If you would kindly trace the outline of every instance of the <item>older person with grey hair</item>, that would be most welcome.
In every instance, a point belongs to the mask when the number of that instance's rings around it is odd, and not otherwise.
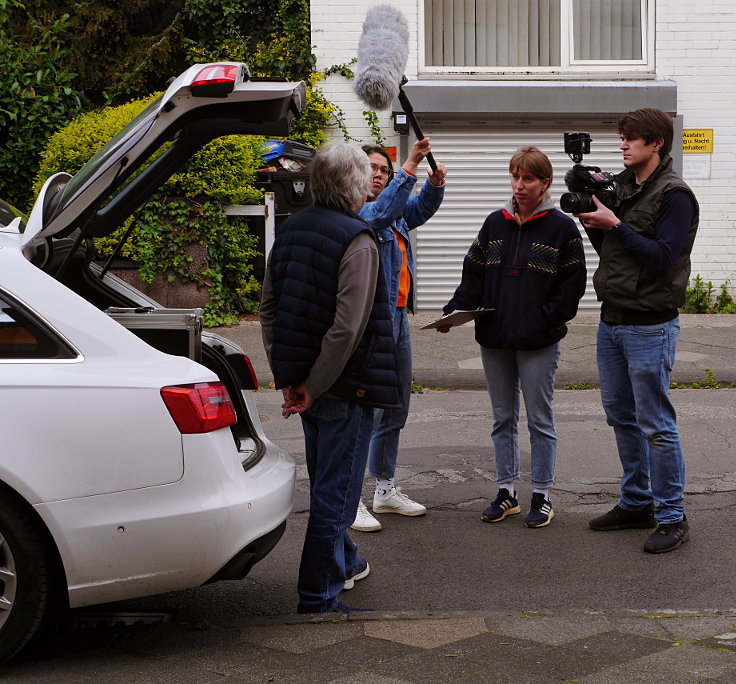
[[[387,289],[380,267],[374,232],[357,214],[370,190],[371,176],[367,157],[359,148],[339,142],[320,149],[312,163],[310,188],[315,205],[287,218],[275,240],[264,281],[260,314],[264,343],[277,388],[283,390],[282,416],[300,413],[305,439],[306,462],[310,480],[310,512],[300,566],[298,586],[298,613],[355,611],[340,601],[338,595],[369,574],[369,564],[359,554],[347,531],[359,503],[375,408],[395,408],[399,403],[399,385]]]

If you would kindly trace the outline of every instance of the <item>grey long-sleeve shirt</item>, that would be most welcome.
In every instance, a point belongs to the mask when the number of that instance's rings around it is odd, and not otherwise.
[[[311,397],[315,399],[326,393],[340,375],[349,359],[356,350],[366,328],[373,305],[379,266],[378,252],[374,239],[367,233],[361,233],[350,242],[340,262],[335,316],[333,324],[324,336],[319,355],[304,382]],[[273,292],[269,259],[263,283],[260,313],[263,341],[269,362],[272,368],[271,356],[274,324],[277,308]]]

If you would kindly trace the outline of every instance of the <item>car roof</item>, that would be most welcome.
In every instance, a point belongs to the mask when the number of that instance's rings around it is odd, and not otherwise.
[[[29,216],[23,240],[24,244],[46,237],[62,237],[81,227],[87,236],[98,237],[110,234],[194,154],[208,142],[220,136],[234,134],[287,135],[292,118],[299,115],[305,104],[306,88],[305,83],[252,78],[245,64],[235,61],[195,65],[173,80],[164,93],[147,106],[138,116],[120,131],[74,175],[59,173],[47,180]],[[153,157],[157,157],[134,177],[135,172]],[[159,154],[160,149],[172,141],[171,145]]]

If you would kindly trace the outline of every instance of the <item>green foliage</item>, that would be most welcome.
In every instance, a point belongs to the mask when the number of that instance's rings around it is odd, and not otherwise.
[[[185,0],[182,13],[185,20],[187,38],[184,43],[190,63],[196,63],[202,55],[220,54],[217,60],[236,49],[241,56],[240,60],[248,63],[254,73],[261,72],[270,76],[283,76],[290,79],[307,79],[314,69],[315,59],[311,51],[309,12],[309,0]]]
[[[289,138],[315,148],[321,147],[325,142],[327,137],[325,130],[332,122],[336,121],[335,115],[337,108],[325,98],[324,94],[317,84],[323,77],[320,73],[312,73],[307,80],[307,99],[301,117],[292,123]]]
[[[736,304],[728,291],[729,280],[721,285],[718,295],[714,299],[715,289],[711,281],[705,281],[697,274],[691,286],[686,289],[686,302],[682,309],[682,313],[717,313],[721,314],[725,313],[730,314],[736,313]]]
[[[12,18],[13,32],[23,40],[31,40],[30,27],[34,21],[55,20],[68,12],[68,27],[63,44],[66,54],[64,60],[66,68],[76,73],[75,87],[83,93],[89,104],[96,106],[111,102],[118,104],[133,97],[141,97],[161,88],[167,78],[181,71],[185,63],[182,44],[183,28],[180,13],[183,0],[131,0],[115,3],[104,0],[87,0],[83,2],[67,3],[60,0],[24,0],[24,11],[14,11]]]
[[[38,168],[40,154],[49,135],[63,126],[81,107],[78,91],[74,87],[75,75],[65,65],[68,52],[62,45],[68,26],[68,15],[42,21],[29,20],[27,35],[23,38],[10,29],[14,9],[18,11],[19,3],[3,0],[0,6],[0,61],[3,65],[3,77],[0,81],[0,197],[20,208],[28,207],[31,199],[30,191],[33,178]]]
[[[711,369],[705,368],[706,375],[706,379],[702,381],[696,381],[691,384],[691,388],[696,389],[719,389],[721,386],[719,382],[716,379],[715,375]]]
[[[369,110],[362,112],[376,144],[383,146],[386,140],[381,129],[378,117],[375,111]]]
[[[728,291],[728,285],[729,281],[721,285],[719,294],[717,295],[715,303],[715,313],[726,313],[731,314],[736,313],[736,304]]]
[[[357,58],[354,58],[346,64],[333,65],[323,70],[323,74],[326,76],[333,74],[339,74],[351,81],[355,75],[353,71],[350,67],[357,62]]]
[[[73,175],[112,138],[114,134],[125,126],[159,95],[155,94],[146,98],[135,100],[123,105],[88,112],[80,115],[63,129],[51,137],[44,148],[34,187],[34,194],[38,193],[46,179],[53,174],[62,170]]]
[[[170,281],[189,282],[208,289],[211,301],[205,308],[205,324],[209,326],[235,322],[237,315],[257,310],[256,298],[259,286],[253,274],[253,261],[256,255],[257,238],[249,233],[246,218],[225,218],[221,205],[259,203],[263,191],[254,187],[255,171],[260,165],[260,153],[264,139],[259,136],[228,136],[211,142],[192,158],[187,166],[164,184],[160,194],[145,205],[136,217],[136,227],[121,254],[137,263],[142,280],[152,282],[158,272]],[[37,186],[48,176],[58,171],[75,172],[122,128],[150,103],[154,96],[123,105],[81,115],[67,127],[52,137],[45,151]],[[108,257],[133,219],[110,236],[94,241],[100,258]],[[199,245],[206,246],[207,259],[198,261],[192,248]]]
[[[569,390],[588,390],[594,388],[590,384],[586,382],[582,382],[576,383],[571,382],[564,385],[562,389]]]
[[[139,273],[143,282],[152,282],[158,273],[162,273],[169,282],[190,282],[209,289],[210,300],[204,310],[204,325],[211,326],[236,323],[238,314],[257,311],[255,298],[260,284],[254,279],[252,261],[256,254],[256,238],[248,233],[247,224],[241,219],[230,220],[226,218],[219,203],[208,202],[200,203],[181,199],[171,201],[148,203],[138,217],[139,230],[135,244],[139,255]],[[207,258],[198,263],[192,246],[201,245],[207,247]]]
[[[723,387],[716,377],[712,370],[705,368],[706,378],[700,381],[695,381],[690,384],[685,384],[672,381],[670,383],[670,389],[720,389]],[[732,388],[736,383],[730,383],[727,387]]]

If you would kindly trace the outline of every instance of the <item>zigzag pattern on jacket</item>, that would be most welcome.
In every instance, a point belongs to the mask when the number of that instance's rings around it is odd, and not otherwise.
[[[480,265],[491,266],[496,266],[501,264],[503,239],[490,240],[485,249],[480,242],[479,237],[476,237],[467,254],[467,258]]]
[[[560,254],[559,249],[543,243],[535,242],[531,242],[528,260],[528,265],[530,269],[550,275],[554,275],[558,270]]]

